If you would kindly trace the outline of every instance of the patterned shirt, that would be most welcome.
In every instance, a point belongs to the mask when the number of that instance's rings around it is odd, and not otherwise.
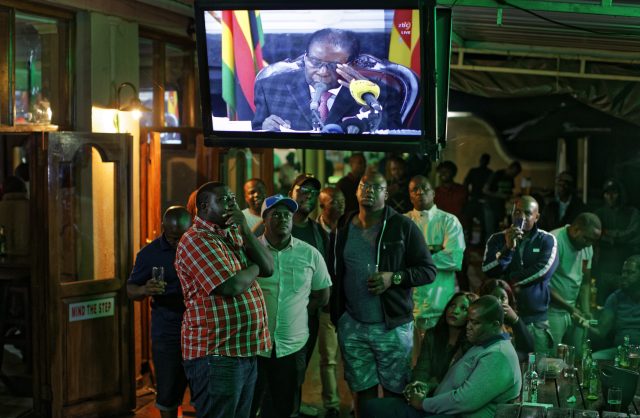
[[[262,292],[255,280],[245,292],[236,296],[225,296],[214,293],[215,289],[248,265],[248,260],[243,248],[243,241],[237,225],[224,229],[212,223],[196,217],[192,226],[182,237],[177,249],[175,265],[184,294],[186,309],[182,324],[182,353],[185,360],[198,358],[210,354],[234,357],[247,357],[266,352],[271,349],[271,338],[267,327],[266,308]]]

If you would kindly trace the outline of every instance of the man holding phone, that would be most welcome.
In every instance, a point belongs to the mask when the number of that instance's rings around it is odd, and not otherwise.
[[[360,113],[361,107],[351,95],[349,88],[351,81],[367,79],[352,65],[360,53],[360,43],[353,31],[326,28],[311,34],[300,68],[289,71],[277,72],[273,75],[258,79],[255,84],[254,101],[256,109],[252,124],[254,130],[280,131],[286,129],[305,131],[312,130],[316,123],[313,108],[323,124],[339,124],[346,118],[352,118]],[[382,107],[379,129],[399,129],[402,124],[400,115],[401,99],[399,92],[379,82],[380,92],[378,100]]]
[[[539,210],[537,201],[532,196],[522,196],[515,201],[511,215],[513,224],[503,231],[493,234],[487,242],[482,267],[487,277],[503,279],[511,285],[515,293],[520,319],[524,321],[534,339],[535,351],[549,353],[553,348],[553,340],[550,332],[547,314],[551,295],[549,284],[551,278],[558,265],[556,238],[551,234],[538,228]]]
[[[157,384],[156,406],[159,410],[162,418],[177,418],[177,409],[181,404],[187,381],[182,364],[180,337],[182,319],[185,308],[182,291],[174,265],[178,241],[191,225],[191,215],[183,206],[171,206],[163,215],[162,224],[163,234],[137,253],[135,264],[127,283],[127,293],[132,300],[142,300],[148,297],[152,298],[151,332],[153,361],[155,368]]]

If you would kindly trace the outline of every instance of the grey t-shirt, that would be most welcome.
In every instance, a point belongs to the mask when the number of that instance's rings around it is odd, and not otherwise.
[[[615,345],[619,345],[623,344],[625,334],[629,335],[631,343],[635,345],[640,344],[640,304],[621,289],[611,294],[607,299],[603,309],[613,311],[615,316],[614,329],[614,341]]]
[[[369,292],[367,284],[368,277],[375,271],[376,257],[376,240],[381,228],[381,223],[364,230],[350,223],[348,236],[343,255],[345,266],[344,285],[346,300],[346,309],[353,318],[364,323],[382,323],[384,319],[380,297]]]

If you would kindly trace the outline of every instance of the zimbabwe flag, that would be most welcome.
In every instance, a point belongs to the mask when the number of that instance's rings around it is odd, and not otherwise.
[[[259,11],[222,11],[222,96],[227,105],[229,120],[252,120],[255,111],[254,98],[254,83],[257,72],[265,66],[262,55],[262,48],[264,41]]]
[[[410,68],[420,76],[420,33],[419,10],[394,10],[393,26],[391,33],[389,51],[389,60]]]

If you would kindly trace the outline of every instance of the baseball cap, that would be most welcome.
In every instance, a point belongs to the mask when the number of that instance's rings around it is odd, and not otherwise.
[[[606,181],[603,187],[603,191],[604,191],[614,190],[620,192],[620,186],[618,182],[612,179]]]
[[[261,215],[263,218],[266,212],[277,204],[282,203],[288,208],[290,212],[295,213],[298,208],[298,204],[292,199],[288,197],[284,196],[280,194],[278,194],[271,196],[267,197],[263,202],[261,209]]]
[[[319,191],[322,187],[320,181],[311,174],[307,173],[304,173],[297,176],[292,186],[291,191],[293,191],[296,186],[301,186],[307,182],[311,184]]]

